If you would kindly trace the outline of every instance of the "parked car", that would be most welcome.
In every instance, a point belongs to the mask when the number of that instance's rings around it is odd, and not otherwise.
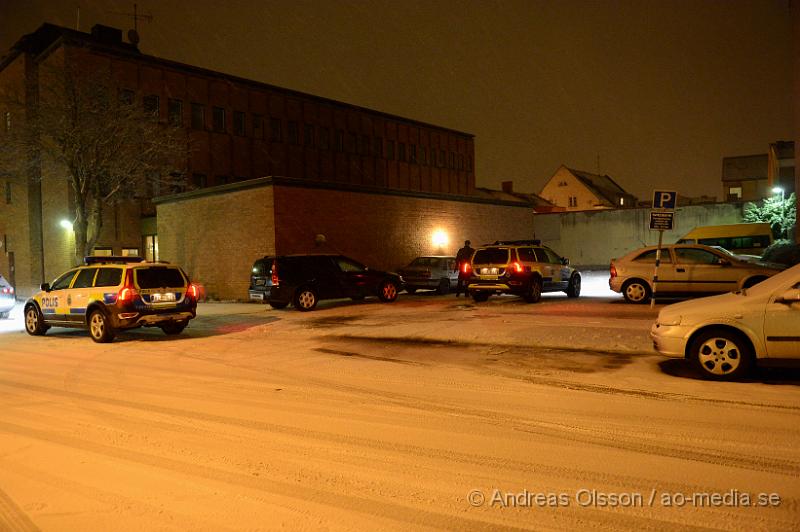
[[[159,327],[168,335],[179,334],[196,315],[197,289],[182,269],[164,262],[145,262],[141,257],[86,257],[85,265],[71,269],[52,282],[42,284],[41,290],[25,303],[24,314],[26,331],[32,335],[43,335],[52,326],[88,329],[92,340],[102,343],[112,341],[117,331],[140,327]]]
[[[491,294],[512,294],[521,296],[526,302],[533,303],[539,301],[543,292],[563,291],[570,297],[579,297],[581,288],[581,277],[579,272],[569,265],[569,260],[560,256],[548,247],[542,246],[539,240],[522,240],[516,241],[497,242],[477,248],[469,266],[468,292],[476,302],[486,301]]]
[[[308,311],[315,308],[319,300],[349,297],[356,301],[374,295],[384,302],[394,302],[404,283],[399,274],[370,269],[357,261],[341,255],[321,255],[294,255],[273,257],[263,263],[263,271],[264,285],[256,285],[272,307],[277,309],[284,308],[290,303],[299,311]]]
[[[657,294],[673,296],[702,295],[727,292],[750,287],[781,271],[781,266],[743,261],[731,254],[710,246],[673,244],[662,247],[660,264],[658,272]],[[649,301],[653,289],[652,285],[657,249],[654,245],[636,250],[620,258],[611,260],[609,285],[612,290],[623,294],[627,302],[634,303],[643,303]]]
[[[251,301],[259,301],[265,303],[269,301],[270,291],[271,285],[272,267],[275,257],[273,256],[265,256],[255,261],[252,268],[250,278],[250,282],[248,294]]]
[[[456,284],[458,279],[458,273],[454,256],[423,256],[416,258],[407,266],[398,271],[402,277],[406,291],[411,294],[415,293],[417,289],[434,289],[440,295],[447,294],[452,286]]]
[[[706,378],[717,380],[730,380],[743,376],[755,365],[766,361],[777,362],[800,358],[800,264],[773,276],[757,285],[731,293],[668,305],[661,310],[650,332],[656,350],[667,356],[689,359]]]
[[[9,317],[10,311],[14,308],[16,301],[15,290],[1,274],[0,277],[0,319],[5,319]]]

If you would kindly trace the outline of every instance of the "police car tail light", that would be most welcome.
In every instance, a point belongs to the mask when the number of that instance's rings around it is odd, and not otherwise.
[[[135,288],[133,288],[132,277],[132,272],[128,271],[126,275],[125,285],[121,288],[118,294],[117,301],[122,302],[132,301],[136,297],[139,295]]]
[[[194,299],[198,299],[198,293],[199,291],[197,285],[191,283],[188,289],[188,295]]]
[[[279,284],[278,269],[277,261],[273,261],[272,268],[271,282],[273,286],[278,286]]]
[[[472,268],[470,263],[466,262],[462,265],[462,273],[466,274],[470,273],[470,272]]]
[[[509,271],[519,273],[523,272],[523,268],[521,264],[519,262],[515,261],[509,265]]]

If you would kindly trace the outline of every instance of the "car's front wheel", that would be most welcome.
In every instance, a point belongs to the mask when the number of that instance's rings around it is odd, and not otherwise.
[[[316,307],[318,300],[318,296],[316,292],[313,288],[306,286],[298,289],[295,294],[293,303],[294,303],[295,308],[301,311],[308,311],[312,310]]]
[[[394,281],[390,280],[386,280],[380,286],[378,295],[380,300],[384,302],[392,302],[396,300],[398,296],[398,286]]]
[[[450,283],[449,279],[441,279],[437,288],[437,294],[440,295],[445,295],[449,293],[450,289]]]
[[[42,313],[33,305],[29,305],[25,311],[25,327],[28,334],[36,336],[45,334],[47,328],[44,323]]]
[[[705,378],[713,380],[735,380],[747,374],[753,363],[753,355],[751,347],[746,338],[740,333],[726,329],[712,329],[699,334],[692,343],[690,350],[690,357],[695,366]]]
[[[100,310],[94,310],[89,317],[89,330],[92,340],[98,343],[106,343],[110,342],[114,339],[115,333],[112,327],[110,326],[109,321],[105,314]]]
[[[580,296],[581,288],[581,278],[578,273],[574,273],[570,279],[566,293],[569,298],[576,298]]]
[[[648,283],[639,279],[634,279],[626,282],[622,288],[622,292],[626,301],[630,303],[636,303],[636,304],[648,302],[651,295],[651,291]]]

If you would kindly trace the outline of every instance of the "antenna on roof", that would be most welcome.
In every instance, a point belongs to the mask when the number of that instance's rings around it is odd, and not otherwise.
[[[117,12],[111,12],[114,14],[121,15],[132,18],[134,23],[134,28],[128,32],[128,38],[131,43],[135,45],[139,43],[138,24],[139,19],[149,22],[153,20],[153,16],[150,14],[138,14],[138,4],[134,3],[133,13]]]
[[[76,31],[80,31],[80,5],[76,6]]]

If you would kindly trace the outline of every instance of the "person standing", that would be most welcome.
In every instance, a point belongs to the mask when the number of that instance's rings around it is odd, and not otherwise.
[[[458,250],[456,257],[456,267],[458,274],[458,278],[456,290],[456,296],[457,298],[463,289],[465,296],[467,295],[467,289],[466,282],[469,278],[469,274],[465,270],[464,264],[469,264],[475,250],[470,247],[470,240],[466,240],[463,247]]]

